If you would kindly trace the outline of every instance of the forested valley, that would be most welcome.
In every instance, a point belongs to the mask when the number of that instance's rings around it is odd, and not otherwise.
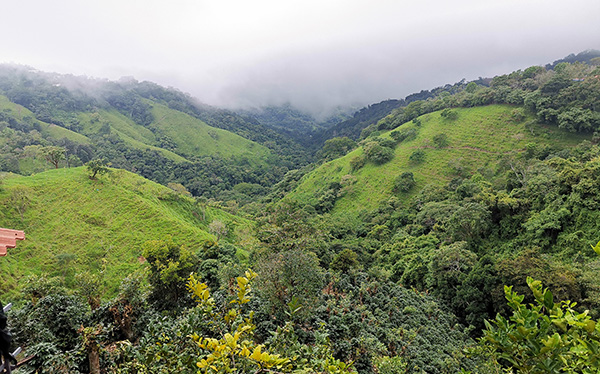
[[[287,105],[236,111],[210,107],[175,89],[126,78],[117,82],[41,72],[28,67],[0,65],[0,227],[26,231],[26,238],[0,258],[0,301],[15,305],[6,313],[14,347],[24,347],[23,357],[33,357],[18,373],[594,373],[600,370],[600,76],[600,51],[587,51],[544,66],[535,66],[494,77],[450,84],[350,112],[342,109],[320,121]]]

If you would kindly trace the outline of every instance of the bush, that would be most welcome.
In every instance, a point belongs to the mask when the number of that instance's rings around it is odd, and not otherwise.
[[[394,192],[407,192],[411,190],[414,186],[416,183],[414,176],[412,172],[405,172],[396,178],[396,179],[394,183]]]
[[[421,149],[414,151],[409,157],[410,162],[419,163],[425,160],[425,152],[422,150]]]
[[[442,133],[443,134],[438,134],[433,137],[433,141],[435,144],[437,148],[442,148],[447,146],[448,144],[448,138],[446,134]]]
[[[350,162],[350,166],[352,171],[354,171],[358,170],[364,166],[367,160],[365,159],[367,158],[361,155],[362,156],[357,156],[351,159]]]
[[[527,283],[535,299],[535,304],[523,304],[524,296],[514,293],[511,287],[505,286],[505,295],[513,314],[508,319],[498,314],[495,321],[487,322],[482,343],[494,353],[493,360],[510,370],[515,369],[519,372],[536,373],[557,373],[561,372],[586,373],[597,373],[600,366],[600,358],[599,331],[596,327],[597,323],[588,316],[588,312],[580,313],[573,309],[576,303],[565,301],[555,304],[553,294],[547,289],[543,289],[541,282],[528,277]]]
[[[458,117],[458,113],[454,110],[449,108],[445,108],[447,109],[442,110],[440,114],[442,118],[449,120],[456,120]]]
[[[371,142],[365,143],[364,150],[367,160],[379,165],[387,162],[394,158],[394,149],[380,145],[378,142],[375,141]]]
[[[390,136],[398,143],[399,143],[405,140],[411,140],[415,139],[417,135],[417,131],[414,129],[400,129],[402,130],[391,131]]]

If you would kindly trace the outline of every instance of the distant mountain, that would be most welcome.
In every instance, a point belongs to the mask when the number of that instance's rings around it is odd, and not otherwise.
[[[317,145],[322,145],[325,141],[334,137],[348,137],[352,139],[357,140],[360,136],[361,131],[368,126],[378,121],[389,114],[395,109],[405,104],[405,100],[387,100],[379,103],[370,105],[357,111],[352,117],[336,124],[333,126],[315,133],[312,140]]]
[[[313,115],[295,108],[290,104],[275,106],[266,106],[258,108],[237,111],[240,115],[254,120],[263,125],[288,136],[298,143],[309,147],[314,144],[314,134],[327,129],[351,117],[351,110],[339,108],[336,112],[321,120],[317,120]]]
[[[95,158],[104,158],[115,166],[129,170],[163,184],[170,182],[183,183],[193,194],[215,197],[224,191],[231,191],[237,183],[272,185],[289,170],[306,164],[309,160],[309,152],[289,138],[255,121],[246,119],[233,112],[215,108],[199,103],[189,95],[148,82],[140,82],[130,79],[116,82],[42,72],[23,66],[0,65],[0,129],[4,135],[0,141],[0,170],[24,174],[41,171],[51,166],[35,161],[42,156],[23,151],[26,146],[58,146],[65,149],[65,159],[61,165],[76,166]]]
[[[401,100],[390,99],[363,108],[356,112],[352,117],[329,128],[320,131],[315,134],[313,138],[313,143],[317,146],[322,146],[326,140],[336,137],[348,137],[354,140],[358,140],[361,136],[362,131],[368,127],[377,124],[380,120],[389,115],[395,110],[406,106],[413,102],[437,97],[442,94],[453,94],[458,92],[464,88],[466,84],[464,80],[452,85],[448,84],[444,86],[435,88],[431,90],[423,90],[417,93],[414,93]]]
[[[560,63],[576,63],[574,62],[590,63],[592,59],[600,58],[600,50],[591,49],[575,54],[571,54],[561,59],[557,60],[550,64],[545,65],[546,69],[554,69],[554,67]]]

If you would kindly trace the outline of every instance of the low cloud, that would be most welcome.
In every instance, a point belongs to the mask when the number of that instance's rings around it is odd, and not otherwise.
[[[112,79],[128,76],[178,88],[209,104],[235,108],[289,103],[317,114],[326,112],[335,106],[364,105],[391,98],[402,98],[411,93],[466,79],[489,77],[534,65],[541,65],[587,49],[600,49],[600,24],[597,20],[600,4],[597,0],[537,0],[525,1],[426,0],[412,4],[390,0],[277,1],[273,0],[211,2],[203,0],[179,0],[175,3],[156,0],[123,2],[118,0],[98,2],[24,0],[6,4],[5,13],[15,15],[4,19],[0,26],[0,33],[11,36],[4,39],[0,62],[14,62],[33,66],[42,70]],[[24,25],[19,14],[26,14],[28,22]]]

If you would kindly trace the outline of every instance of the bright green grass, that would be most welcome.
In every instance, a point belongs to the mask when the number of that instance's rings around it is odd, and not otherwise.
[[[100,110],[95,113],[81,113],[78,118],[84,127],[84,133],[90,135],[98,132],[104,124],[109,124],[112,132],[116,134],[128,144],[137,149],[151,149],[159,151],[166,157],[177,162],[186,162],[186,157],[216,155],[227,158],[233,156],[244,157],[251,161],[261,162],[271,153],[267,148],[228,131],[211,127],[198,119],[149,100],[144,101],[151,105],[155,121],[146,127],[140,125],[115,110]],[[157,137],[151,129],[157,129],[158,133],[171,139],[176,148],[172,151],[161,148]]]
[[[496,170],[498,161],[505,156],[522,152],[528,143],[547,145],[572,146],[583,140],[584,136],[569,133],[553,128],[535,125],[533,132],[524,125],[530,118],[518,123],[511,119],[512,106],[494,105],[490,106],[462,109],[455,109],[458,113],[458,119],[453,121],[443,119],[438,111],[420,117],[422,124],[418,129],[419,133],[416,139],[400,143],[395,150],[395,158],[386,164],[379,166],[369,163],[355,172],[351,172],[350,160],[363,153],[361,147],[343,157],[324,164],[304,177],[299,186],[287,198],[312,203],[316,202],[316,196],[333,182],[339,182],[343,175],[352,174],[358,179],[336,203],[332,213],[357,212],[363,209],[372,210],[391,196],[395,178],[402,173],[409,171],[413,173],[417,183],[411,192],[398,195],[401,200],[406,200],[429,183],[444,184],[454,177],[449,164],[458,160],[472,172],[480,171],[485,175]],[[448,137],[449,145],[441,149],[436,148],[432,140],[434,135],[445,133]],[[420,165],[409,161],[410,155],[417,149],[425,150],[425,159]],[[416,126],[411,122],[400,127],[407,128]],[[381,137],[390,137],[387,131]]]
[[[157,151],[170,160],[177,162],[186,162],[187,159],[173,152],[163,148],[158,147],[154,134],[147,128],[137,124],[133,121],[115,110],[100,110],[95,113],[80,113],[78,118],[84,127],[83,132],[88,135],[97,133],[105,123],[109,124],[112,132],[116,134],[128,145],[136,149],[144,150],[149,149]]]
[[[186,114],[169,108],[163,105],[147,101],[148,104],[152,105],[152,110],[155,120],[152,124],[176,143],[178,153],[184,155],[193,155],[197,156],[210,155],[218,155],[222,157],[239,156],[245,157],[251,160],[262,160],[270,154],[270,151],[265,147],[228,131],[222,129],[214,128],[199,120]]]
[[[200,208],[194,205],[193,199],[176,195],[169,189],[123,170],[115,170],[96,181],[90,180],[84,168],[52,170],[27,177],[8,175],[3,180],[3,190],[0,194],[0,227],[25,230],[26,240],[18,243],[16,249],[9,249],[8,257],[0,257],[0,272],[2,279],[0,286],[0,295],[17,293],[22,279],[31,274],[63,275],[87,270],[97,273],[102,272],[108,294],[114,293],[122,278],[143,266],[138,259],[142,252],[142,246],[147,240],[162,239],[172,236],[174,241],[195,251],[200,249],[203,242],[216,239],[205,230],[214,218],[225,222],[232,233],[227,239],[242,245],[250,240],[251,222],[214,208],[207,208],[206,218],[203,222]],[[8,194],[17,186],[28,187],[31,202],[22,219],[16,211],[8,206]],[[60,267],[58,259],[61,254],[73,254],[77,258],[65,267]]]
[[[90,113],[81,113],[78,118],[85,123],[85,127],[84,132],[89,135],[97,133],[104,124],[107,123],[111,126],[111,130],[124,137],[135,140],[141,143],[152,144],[155,142],[155,136],[149,129],[136,123],[122,114],[115,110],[103,110],[105,109],[96,111],[97,115]]]

